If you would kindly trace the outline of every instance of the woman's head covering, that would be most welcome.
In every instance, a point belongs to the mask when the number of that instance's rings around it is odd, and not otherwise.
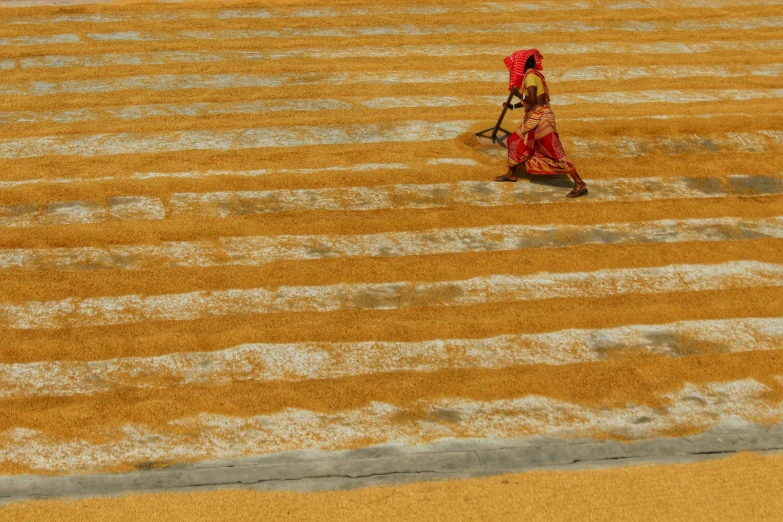
[[[530,56],[534,56],[535,63],[534,68],[537,70],[543,70],[542,62],[543,57],[537,49],[533,48],[534,49],[518,50],[504,60],[506,66],[510,73],[509,90],[513,87],[521,88],[525,70],[525,64]]]

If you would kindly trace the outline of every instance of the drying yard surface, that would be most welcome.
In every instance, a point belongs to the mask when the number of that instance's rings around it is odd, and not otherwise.
[[[516,438],[541,434],[565,438],[628,439],[690,435],[727,420],[774,424],[783,421],[783,4],[774,0],[559,0],[532,2],[380,1],[93,3],[1,9],[0,18],[0,474],[62,474],[161,468],[174,463],[235,458],[298,449],[347,449],[392,442],[409,445],[447,438]],[[502,58],[525,46],[540,48],[565,149],[590,187],[589,196],[567,201],[568,179],[524,178],[514,185],[490,181],[505,170],[502,154],[479,148],[471,134],[494,123],[508,90]]]
[[[689,520],[780,520],[783,509],[783,456],[766,457],[746,454],[722,460],[681,465],[561,472],[536,472],[471,480],[413,484],[390,488],[370,488],[347,492],[295,493],[264,493],[244,491],[128,496],[121,498],[34,502],[8,506],[0,512],[0,520],[14,522],[106,520],[111,521],[141,520],[178,522],[255,521],[264,518],[275,520],[316,521],[390,520],[433,521],[447,520],[540,521],[584,520],[597,521],[637,520],[656,521]]]

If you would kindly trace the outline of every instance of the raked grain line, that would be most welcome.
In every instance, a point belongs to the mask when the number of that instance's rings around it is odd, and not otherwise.
[[[100,33],[87,33],[85,38],[98,42],[180,41],[261,39],[265,38],[286,39],[313,38],[364,38],[376,36],[427,36],[465,34],[473,35],[484,34],[504,34],[537,33],[541,32],[541,23],[503,23],[482,26],[444,25],[421,26],[407,25],[396,25],[357,27],[350,26],[325,28],[285,28],[277,30],[251,29],[230,29],[214,31],[204,30],[189,30],[173,32],[153,32],[131,31]],[[630,21],[602,24],[592,24],[576,21],[553,23],[547,24],[547,31],[571,33],[619,31],[638,33],[643,32],[696,31],[713,30],[752,30],[783,27],[783,17],[752,17],[729,20],[685,20],[673,23],[669,22],[652,22]]]
[[[471,121],[450,121],[440,122],[418,121],[407,121],[396,123],[383,123],[364,125],[269,127],[220,130],[177,131],[166,133],[111,133],[73,137],[61,136],[43,136],[0,140],[0,159],[16,159],[56,155],[79,156],[88,157],[121,154],[149,154],[190,150],[238,150],[252,148],[283,147],[310,145],[324,145],[451,140],[469,129],[475,123]],[[765,134],[752,134],[758,144],[766,142]]]
[[[18,58],[19,66],[23,69],[50,68],[160,65],[178,63],[217,63],[226,62],[301,59],[390,58],[417,56],[438,57],[501,56],[509,51],[508,46],[446,45],[422,45],[416,46],[329,48],[305,48],[257,51],[187,51],[104,53],[92,55],[48,55]],[[735,40],[733,41],[630,43],[625,42],[573,43],[541,44],[541,52],[547,55],[564,55],[598,53],[627,54],[689,54],[727,51],[748,52],[783,49],[783,40],[765,40],[749,41]],[[2,62],[4,68],[11,69],[17,65],[13,59]]]
[[[479,123],[470,120],[442,121],[407,120],[398,122],[371,124],[350,124],[339,126],[303,126],[244,128],[221,130],[195,130],[148,133],[109,133],[73,136],[69,135],[39,136],[0,140],[0,159],[8,160],[52,156],[70,156],[93,157],[134,154],[156,154],[173,152],[207,150],[218,151],[322,145],[363,144],[419,142],[453,140]],[[773,152],[783,145],[783,130],[758,130],[757,131],[703,135],[690,134],[679,137],[642,138],[638,137],[590,138],[569,137],[562,141],[572,157],[636,157],[654,154],[729,153],[752,153]]]
[[[30,25],[62,23],[113,23],[136,22],[168,22],[176,20],[209,19],[223,20],[238,19],[313,18],[408,15],[421,16],[451,14],[459,15],[473,13],[504,13],[534,11],[581,11],[599,9],[654,9],[677,8],[713,8],[780,5],[779,0],[660,0],[627,2],[583,0],[565,1],[538,0],[534,3],[511,3],[489,2],[466,6],[442,4],[405,7],[385,7],[377,6],[358,8],[343,8],[335,7],[283,10],[277,9],[258,9],[246,8],[222,10],[216,13],[189,10],[177,13],[111,14],[100,13],[88,14],[65,14],[49,16],[29,16],[13,18],[8,22],[13,25]],[[73,0],[69,3],[91,3],[104,0]],[[15,5],[23,5],[25,1],[14,1]],[[0,3],[0,6],[10,6],[10,3]]]
[[[444,73],[429,73],[417,71],[318,73],[271,75],[227,73],[221,74],[199,74],[179,75],[169,74],[134,76],[96,80],[68,80],[60,82],[36,82],[0,85],[0,94],[11,96],[42,96],[60,94],[76,94],[105,93],[124,90],[168,91],[194,89],[216,89],[321,85],[379,84],[389,85],[407,84],[476,82],[502,84],[508,80],[508,74],[495,71],[456,70]],[[663,73],[676,75],[683,78],[710,77],[779,77],[783,69],[783,64],[775,63],[755,66],[736,65],[704,66],[594,66],[566,69],[550,69],[547,76],[553,81],[618,81],[660,77]]]
[[[0,249],[0,270],[51,271],[78,271],[115,269],[126,270],[144,270],[165,267],[192,268],[239,266],[258,266],[275,262],[342,258],[423,256],[472,252],[476,253],[545,248],[560,248],[594,244],[632,244],[737,241],[760,239],[783,239],[783,216],[762,219],[718,218],[651,221],[633,223],[613,223],[594,225],[497,225],[478,228],[443,228],[413,232],[391,232],[362,235],[323,235],[227,237],[216,240],[165,242],[154,245],[110,245],[103,247],[48,248],[30,249]]]
[[[612,437],[639,439],[661,435],[682,427],[704,429],[728,420],[773,423],[783,420],[783,405],[764,399],[770,388],[754,379],[741,380],[697,385],[685,384],[679,389],[661,396],[667,403],[666,408],[639,405],[622,408],[587,406],[539,396],[531,396],[491,401],[479,401],[463,398],[450,398],[418,403],[413,412],[403,407],[381,402],[372,402],[362,408],[332,412],[321,412],[290,408],[274,413],[250,417],[232,417],[215,414],[204,414],[172,420],[163,425],[151,426],[125,423],[121,426],[104,426],[90,434],[107,440],[99,443],[82,440],[63,440],[41,431],[19,427],[0,432],[0,461],[28,467],[34,470],[65,472],[96,471],[121,465],[188,460],[223,459],[293,450],[312,449],[333,450],[387,443],[412,445],[447,438],[512,438],[543,434],[553,437],[573,438],[592,437],[599,433]]]
[[[0,365],[0,398],[17,399],[32,397],[84,395],[131,389],[162,389],[183,385],[221,386],[243,381],[297,381],[313,379],[336,379],[353,376],[405,371],[432,372],[445,369],[502,368],[520,365],[559,365],[594,362],[641,354],[677,357],[708,352],[735,353],[770,350],[783,350],[783,318],[744,318],[738,319],[687,321],[656,325],[634,325],[602,329],[572,329],[536,334],[505,335],[476,339],[440,339],[418,342],[343,342],[325,343],[307,342],[280,344],[251,343],[221,350],[177,353],[152,357],[129,357],[95,361],[63,361]]]
[[[693,120],[704,119],[727,118],[737,117],[738,118],[752,118],[757,117],[753,114],[748,112],[724,112],[726,113],[676,114],[659,114],[638,116],[596,117],[580,117],[558,118],[558,121],[582,122],[635,121],[690,119]],[[753,99],[775,99],[777,91],[766,91],[764,95],[757,98],[753,98],[754,93],[747,93],[748,97],[744,99],[741,98],[735,101],[743,101]],[[783,115],[783,113],[764,111],[764,116],[773,116]],[[647,101],[641,101],[637,103],[656,103],[648,98]],[[690,101],[682,101],[676,103],[694,103],[693,99]],[[687,95],[682,98],[689,99]],[[600,99],[606,99],[602,95]],[[693,97],[697,99],[698,95]],[[677,94],[671,93],[676,96]]]
[[[465,280],[430,282],[351,283],[317,286],[282,286],[272,290],[261,288],[216,290],[156,295],[131,295],[81,298],[73,297],[51,301],[36,301],[21,303],[0,303],[0,328],[28,330],[109,326],[154,321],[188,321],[225,316],[289,313],[315,313],[360,310],[392,310],[423,307],[467,306],[494,303],[508,303],[548,299],[582,298],[759,288],[783,287],[783,265],[750,261],[736,261],[709,265],[669,265],[661,267],[614,269],[569,273],[540,273],[522,276],[504,275],[483,276]]]
[[[486,207],[528,204],[546,204],[563,202],[562,186],[538,183],[506,185],[488,181],[464,181],[427,185],[405,184],[380,186],[290,190],[248,191],[174,194],[169,201],[173,214],[208,216],[222,218],[283,211],[341,211],[443,208],[453,206],[473,206]],[[669,199],[693,199],[731,197],[752,197],[780,194],[783,190],[783,178],[776,176],[744,175],[732,175],[724,177],[658,177],[631,179],[622,178],[592,181],[593,193],[583,201],[590,203],[621,201],[655,201]]]
[[[270,75],[229,73],[217,74],[191,74],[185,75],[167,74],[132,76],[106,79],[68,80],[57,82],[33,82],[14,84],[0,84],[0,95],[13,96],[45,96],[49,95],[106,93],[127,90],[152,91],[170,91],[196,89],[226,89],[260,87],[275,88],[314,85],[327,85],[334,86],[368,84],[374,85],[439,84],[474,82],[507,85],[508,73],[474,70],[456,70],[442,73],[430,73],[417,71],[361,72],[287,74]],[[566,69],[553,69],[546,71],[550,81],[564,82],[577,81],[620,81],[647,78],[660,78],[662,74],[686,78],[780,77],[783,70],[782,62],[760,65],[665,66],[661,65],[628,67],[622,66],[591,66]]]
[[[113,0],[3,0],[0,4],[0,8],[38,7],[45,6],[45,5],[67,7],[67,6],[91,4],[104,4],[113,2]],[[166,2],[169,0],[154,0],[161,2]]]
[[[192,171],[176,172],[154,172],[134,173],[123,176],[104,176],[89,178],[70,177],[66,178],[38,178],[9,181],[0,181],[0,189],[6,189],[33,184],[59,184],[100,182],[111,181],[133,181],[155,179],[198,179],[214,177],[256,177],[277,174],[321,174],[333,172],[369,172],[379,170],[406,170],[420,166],[403,163],[364,163],[359,164],[340,166],[326,166],[319,168],[282,169],[224,170]],[[447,164],[476,167],[480,164],[474,160],[463,158],[435,158],[427,161],[426,164]]]
[[[110,221],[161,220],[171,217],[195,217],[229,218],[280,212],[345,211],[367,211],[461,207],[488,207],[564,203],[563,188],[571,185],[568,181],[558,180],[553,184],[526,183],[508,187],[494,182],[470,181],[424,185],[408,184],[314,189],[253,191],[234,191],[199,193],[174,193],[165,204],[160,199],[140,196],[116,196],[99,203],[78,201],[12,205],[0,207],[0,227],[22,227],[102,223]],[[783,194],[783,178],[776,176],[750,175],[732,175],[724,177],[684,177],[593,180],[590,199],[584,198],[579,204],[618,202],[769,196]]]
[[[128,120],[168,117],[198,117],[240,114],[259,114],[294,111],[315,112],[334,110],[377,110],[407,108],[433,108],[463,106],[499,106],[506,96],[474,96],[470,97],[448,96],[390,96],[377,98],[346,97],[339,99],[291,100],[281,99],[232,102],[203,102],[184,104],[158,104],[70,109],[65,111],[36,112],[32,111],[0,112],[0,125],[46,123],[62,124],[113,119]],[[557,106],[563,106],[584,103],[622,105],[649,103],[684,104],[723,101],[742,101],[783,98],[783,89],[753,90],[727,90],[686,91],[672,90],[632,91],[584,94],[562,94],[557,97]],[[661,114],[631,117],[558,118],[558,121],[629,121],[637,119],[711,118],[716,117],[753,117],[745,112],[709,114]],[[772,110],[763,112],[765,116],[782,114]]]
[[[362,163],[350,165],[336,165],[313,168],[280,168],[241,170],[221,170],[162,172],[140,172],[117,176],[101,176],[86,178],[74,177],[40,178],[0,181],[0,190],[35,184],[75,184],[104,182],[139,181],[155,179],[200,179],[216,177],[226,177],[251,178],[272,175],[286,174],[303,175],[319,175],[335,172],[369,172],[381,170],[402,170],[417,169],[430,165],[446,165],[464,167],[482,167],[482,163],[470,158],[443,157],[424,160],[418,163]],[[742,196],[770,195],[778,193],[774,176],[755,176],[731,175],[727,178],[734,181],[737,190],[742,185],[746,187],[736,194]],[[17,212],[38,212],[31,207],[25,210],[23,206],[15,206],[16,212],[7,207],[2,215],[7,217]],[[711,183],[719,185],[723,183],[716,178],[696,178],[692,183],[698,184],[700,179],[715,179]],[[758,185],[758,189],[754,189],[753,185]]]
[[[74,33],[40,36],[24,36],[0,38],[0,46],[32,46],[45,45],[84,44],[90,41],[96,42],[183,41],[214,40],[239,40],[273,38],[280,39],[321,38],[363,38],[377,36],[428,36],[462,34],[503,34],[536,33],[540,31],[540,24],[530,23],[504,23],[483,26],[439,25],[417,27],[412,25],[354,27],[350,26],[326,28],[284,28],[279,30],[243,29],[210,31],[206,30],[190,30],[171,32],[152,32],[128,31],[101,33],[86,33],[86,40]],[[642,32],[694,31],[715,30],[752,30],[783,27],[783,17],[749,17],[732,20],[684,20],[674,23],[664,22],[628,21],[605,24],[591,24],[575,21],[548,24],[548,31],[571,33],[618,31],[637,33]]]

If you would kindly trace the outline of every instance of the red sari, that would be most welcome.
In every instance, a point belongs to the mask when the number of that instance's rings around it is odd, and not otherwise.
[[[549,92],[543,76],[540,72],[534,69],[529,69],[525,75],[534,74],[538,76],[544,84],[547,104],[526,112],[523,123],[507,138],[508,156],[508,166],[514,166],[525,163],[527,173],[539,175],[571,174],[576,171],[575,167],[567,158],[558,134],[554,115],[549,105]]]

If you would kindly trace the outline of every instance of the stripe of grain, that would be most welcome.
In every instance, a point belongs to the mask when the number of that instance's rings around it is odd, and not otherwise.
[[[688,321],[659,325],[634,325],[594,330],[572,329],[540,334],[505,335],[480,339],[442,339],[420,342],[392,342],[249,344],[211,352],[198,351],[153,357],[130,357],[88,362],[42,362],[0,365],[0,398],[13,398],[80,395],[110,392],[117,389],[164,389],[172,386],[197,385],[220,386],[242,381],[295,381],[311,379],[334,379],[375,373],[408,371],[431,372],[444,369],[499,368],[521,365],[559,365],[601,361],[610,356],[614,358],[644,354],[675,357],[719,350],[726,353],[783,349],[783,318],[747,318],[722,320]]]
[[[32,184],[80,184],[92,182],[131,180],[147,180],[164,178],[181,179],[199,179],[215,177],[254,177],[277,174],[320,174],[332,172],[369,172],[379,170],[406,170],[411,168],[409,164],[399,163],[363,163],[354,165],[313,168],[289,169],[260,169],[236,171],[232,170],[187,171],[183,172],[155,172],[135,173],[120,177],[106,176],[91,178],[70,177],[66,178],[39,178],[11,181],[0,181],[0,189],[7,189]],[[469,166],[478,166],[478,161],[460,158],[442,158],[442,160],[453,160]]]
[[[339,99],[299,100],[280,99],[230,102],[203,102],[184,104],[153,104],[116,107],[72,109],[64,111],[36,112],[32,111],[0,112],[0,125],[46,123],[64,124],[111,119],[130,121],[152,118],[173,117],[197,117],[239,114],[259,114],[295,111],[316,112],[334,110],[350,110],[474,106],[498,106],[502,98],[495,96],[473,96],[469,97],[453,96],[391,96],[376,98],[347,97]],[[623,105],[645,103],[689,104],[722,101],[741,101],[783,98],[783,89],[763,90],[663,90],[593,93],[589,95],[563,94],[558,97],[557,104],[563,106],[586,103],[587,99],[594,104]],[[681,114],[663,115],[652,116],[659,119],[695,116]],[[613,117],[613,121],[646,118],[647,117]],[[696,117],[707,118],[730,115],[701,114]],[[609,117],[597,117],[592,121],[606,121]],[[572,118],[559,118],[559,121],[568,121]],[[736,117],[746,113],[736,113]]]
[[[746,288],[672,294],[616,295],[603,298],[561,299],[492,303],[462,307],[450,306],[388,310],[342,311],[330,313],[293,313],[205,317],[198,321],[166,322],[151,321],[93,328],[31,330],[2,329],[5,348],[0,353],[0,362],[13,363],[65,360],[80,361],[101,360],[115,356],[153,356],[254,343],[392,341],[424,341],[432,339],[491,337],[506,334],[551,332],[569,328],[608,328],[637,323],[659,324],[688,320],[705,320],[744,317],[779,317],[783,306],[783,287],[768,287],[764,289]],[[449,259],[446,265],[424,261],[425,270],[411,270],[405,261],[378,275],[378,263],[368,269],[363,266],[357,276],[343,266],[324,261],[321,267],[310,266],[304,275],[311,284],[330,284],[372,280],[391,281],[411,279],[431,280],[441,272],[453,280],[492,274],[491,266],[522,265],[518,258],[502,258],[495,254],[493,259]],[[743,249],[741,242],[723,250],[699,243],[689,250],[687,245],[658,245],[609,253],[610,259],[603,265],[601,252],[596,252],[583,263],[555,253],[552,270],[595,270],[603,267],[624,268],[623,259],[633,258],[634,267],[641,265],[640,259],[659,259],[663,262],[715,263],[750,257],[776,258],[762,248]],[[187,292],[207,287],[218,288],[236,275],[235,271],[225,270],[215,274],[195,275],[163,270],[157,284],[153,274],[118,273],[118,285],[114,288],[106,278],[98,279],[73,275],[78,287],[93,290],[92,295],[127,295],[143,287],[146,294]],[[724,362],[718,353],[703,356],[705,362],[716,361],[716,373],[732,367],[747,354],[754,362],[735,377],[759,376],[779,360],[774,353],[729,354]],[[74,292],[53,274],[53,291],[41,280],[40,292],[22,296],[14,291],[16,303],[61,299]],[[239,279],[259,286],[296,285],[300,279],[289,272],[282,282],[271,272],[254,279],[254,274],[238,274]],[[536,255],[532,270],[516,269],[521,274],[547,269],[548,256]],[[703,375],[703,365],[681,379],[696,383]],[[361,381],[368,387],[360,396],[372,397],[372,376]],[[350,393],[341,396],[339,410],[356,397]],[[268,401],[277,404],[292,395],[287,392]],[[340,393],[339,384],[329,384],[327,394]],[[27,415],[29,404],[20,404],[20,415]],[[560,391],[578,393],[579,387],[565,388]],[[388,391],[407,381],[403,376]],[[589,396],[598,397],[604,390],[598,388]],[[487,386],[494,380],[488,373],[478,373],[487,377]],[[447,385],[451,376],[434,384]],[[300,396],[301,388],[295,388],[292,396]],[[276,383],[275,390],[287,387],[282,383]],[[164,391],[155,396],[165,401]],[[259,388],[253,395],[266,393]],[[632,386],[621,393],[635,390]],[[474,262],[481,265],[472,270]]]
[[[0,3],[0,7],[7,8],[35,7],[39,7],[47,5],[56,5],[63,6],[74,5],[97,4],[108,3],[112,0],[14,0],[11,2],[4,2]]]
[[[220,40],[232,40],[270,38],[282,39],[313,38],[327,37],[336,38],[363,38],[377,36],[418,36],[468,34],[503,34],[536,33],[541,31],[541,23],[501,23],[483,26],[437,25],[430,26],[396,25],[357,27],[350,26],[321,28],[285,28],[277,30],[269,29],[229,29],[217,31],[195,30],[172,32],[153,32],[131,31],[85,34],[88,39],[101,42],[131,41]],[[591,24],[577,21],[555,22],[547,24],[548,31],[572,33],[604,31],[653,32],[684,31],[701,31],[714,29],[731,30],[752,30],[783,27],[783,17],[768,16],[770,17],[752,17],[724,20],[705,19],[699,20],[644,22],[631,21],[599,24]]]
[[[431,73],[416,71],[324,73],[316,73],[281,75],[239,74],[235,73],[178,75],[170,74],[135,76],[94,80],[69,80],[58,82],[36,82],[0,85],[0,94],[11,96],[38,96],[70,94],[108,93],[122,90],[165,91],[196,89],[216,89],[300,86],[307,85],[396,84],[482,82],[501,84],[508,82],[508,74],[495,71],[459,70],[440,73]],[[775,63],[763,65],[660,66],[656,65],[631,67],[615,66],[593,66],[564,69],[552,69],[547,71],[548,80],[557,82],[580,81],[617,81],[659,77],[664,74],[685,78],[694,77],[744,77],[748,76],[779,77],[783,69],[783,64]]]
[[[215,14],[209,12],[187,11],[160,13],[132,13],[114,14],[100,13],[78,14],[64,14],[52,16],[29,16],[13,18],[8,22],[13,25],[29,25],[67,23],[99,23],[154,22],[195,19],[200,20],[214,18],[220,20],[230,19],[315,18],[403,15],[427,16],[432,15],[500,12],[504,13],[534,11],[581,11],[599,8],[623,9],[702,8],[744,7],[772,5],[779,5],[779,0],[711,0],[707,2],[700,0],[686,0],[619,2],[614,1],[606,2],[581,0],[571,1],[554,1],[540,0],[535,3],[482,3],[474,6],[445,5],[439,4],[408,7],[384,7],[376,5],[359,8],[344,8],[337,6],[333,7],[291,10],[239,8],[219,11]],[[12,6],[39,5],[36,1],[15,0],[14,4],[0,3],[0,6]],[[68,0],[70,4],[83,4],[102,2],[107,0]]]
[[[144,134],[124,133],[93,135],[73,137],[61,136],[48,136],[24,138],[16,140],[0,140],[0,158],[9,159],[31,158],[52,155],[101,156],[105,155],[158,153],[191,150],[232,150],[291,146],[293,135],[297,146],[312,145],[329,145],[357,143],[415,142],[449,140],[468,130],[475,123],[471,121],[448,121],[442,122],[409,121],[403,122],[362,125],[247,128],[220,130],[177,131],[164,134],[156,133]]]
[[[391,310],[415,307],[442,306],[467,306],[481,304],[563,298],[597,298],[620,295],[669,293],[783,286],[783,265],[750,261],[738,261],[712,265],[671,265],[660,267],[605,270],[552,274],[544,272],[525,276],[495,275],[456,281],[418,283],[405,281],[372,284],[358,283],[318,286],[284,286],[271,290],[260,288],[220,290],[146,296],[128,295],[113,297],[68,298],[57,301],[0,304],[0,328],[17,329],[48,329],[90,327],[127,324],[148,321],[189,321],[211,317],[295,312],[315,313],[348,310]]]
[[[384,185],[373,187],[358,187],[292,190],[285,190],[173,194],[169,202],[174,216],[184,214],[217,217],[243,216],[282,211],[364,211],[388,209],[441,208],[452,206],[480,206],[484,207],[526,204],[543,204],[563,202],[562,188],[568,185],[559,183],[547,184],[503,185],[492,182],[467,181],[426,185]],[[657,178],[592,180],[593,195],[584,201],[595,203],[615,201],[651,201],[667,199],[694,199],[739,196],[756,196],[780,194],[783,190],[783,178],[776,176],[755,176],[734,175],[723,178]]]
[[[337,126],[301,126],[175,131],[164,133],[107,133],[94,135],[26,137],[0,140],[0,159],[18,159],[51,156],[79,156],[86,157],[137,154],[154,154],[193,150],[234,150],[316,145],[364,144],[396,142],[419,142],[453,140],[480,122],[464,120],[434,122],[419,120],[372,124],[352,124]],[[776,151],[783,142],[783,131],[771,130],[760,130],[753,132],[736,132],[714,135],[687,134],[675,137],[642,138],[638,137],[617,137],[612,139],[567,137],[562,141],[572,156],[581,158],[615,156],[630,157],[658,154],[671,154],[733,152],[759,153]],[[292,136],[297,136],[292,145]],[[499,151],[488,151],[496,155]]]
[[[311,189],[172,194],[166,205],[159,199],[139,196],[112,197],[101,203],[76,201],[13,205],[0,207],[0,227],[25,227],[55,225],[96,224],[111,221],[144,220],[161,220],[167,217],[196,216],[227,218],[282,212],[339,211],[367,211],[441,208],[467,206],[482,207],[563,203],[563,189],[571,183],[558,180],[550,184],[515,185],[510,188],[493,182],[474,181],[425,185],[391,185]],[[591,197],[580,202],[584,204],[609,202],[650,201],[670,199],[694,199],[769,196],[783,194],[783,178],[776,176],[733,175],[719,178],[685,177],[593,180]]]
[[[337,211],[367,211],[441,208],[467,206],[480,207],[495,207],[528,204],[551,204],[564,202],[562,190],[571,183],[558,180],[551,184],[519,185],[507,188],[494,182],[473,181],[427,185],[385,185],[370,187],[348,187],[312,189],[173,194],[165,205],[160,199],[138,196],[112,197],[101,203],[76,201],[13,205],[0,207],[0,227],[25,227],[55,225],[96,224],[111,221],[144,220],[161,220],[167,217],[194,216],[226,218],[282,212]],[[648,178],[595,180],[590,183],[594,193],[581,203],[593,203],[736,197],[753,197],[783,194],[783,178],[775,176],[732,175],[720,178]]]
[[[19,58],[21,69],[48,68],[158,65],[177,63],[217,63],[224,62],[305,59],[394,58],[415,56],[438,57],[451,57],[501,55],[509,50],[505,47],[466,45],[422,45],[416,46],[333,48],[310,48],[256,51],[184,51],[109,53],[90,55],[48,55]],[[542,53],[549,55],[566,55],[596,53],[629,54],[690,54],[726,51],[747,52],[782,49],[782,40],[739,41],[685,42],[628,43],[621,42],[573,43],[553,43],[540,46]],[[14,62],[9,60],[10,68],[14,68]]]
[[[590,407],[544,397],[533,396],[491,401],[475,401],[467,399],[445,399],[419,404],[415,412],[391,404],[375,402],[361,408],[327,413],[289,408],[278,413],[251,417],[234,417],[206,414],[173,420],[159,427],[127,424],[120,429],[109,425],[99,430],[106,442],[96,443],[60,439],[32,429],[12,428],[0,434],[0,461],[41,471],[72,472],[96,471],[149,462],[173,462],[183,460],[223,459],[285,451],[308,449],[332,450],[386,443],[410,445],[446,438],[512,438],[543,434],[554,437],[577,438],[599,434],[611,437],[642,439],[670,433],[678,429],[702,430],[725,421],[778,422],[783,418],[783,404],[764,400],[768,387],[752,379],[698,385],[684,384],[681,388],[662,397],[667,403],[666,409],[642,405],[624,408]]]
[[[612,223],[596,225],[500,225],[477,228],[434,229],[417,232],[392,232],[364,235],[266,236],[222,238],[213,241],[168,242],[154,245],[111,245],[104,247],[17,249],[0,249],[0,268],[30,271],[141,270],[168,268],[195,268],[237,266],[259,266],[273,262],[340,258],[421,256],[443,254],[521,250],[535,248],[561,248],[591,244],[636,244],[727,241],[783,238],[783,217],[760,219],[727,218],[721,218],[650,221],[634,223]]]

